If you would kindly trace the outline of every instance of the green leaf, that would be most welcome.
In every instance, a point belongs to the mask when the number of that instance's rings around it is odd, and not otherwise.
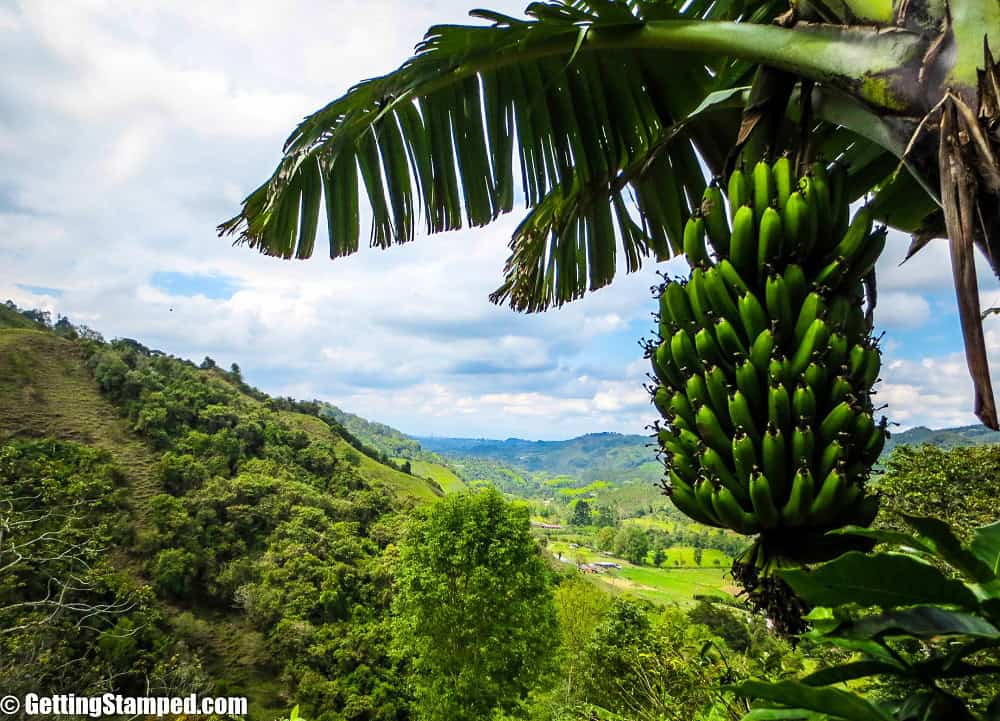
[[[992,624],[981,617],[965,613],[950,611],[932,606],[921,606],[899,611],[867,617],[840,626],[831,633],[845,637],[861,639],[883,636],[912,636],[923,639],[928,639],[943,636],[963,636],[980,637],[1000,640],[1000,631]]]
[[[972,554],[990,568],[995,577],[1000,575],[1000,521],[993,524],[975,529],[973,533],[973,540],[970,547]]]
[[[863,660],[822,669],[811,674],[802,679],[803,683],[812,686],[824,686],[879,674],[898,674],[905,673],[905,669],[897,664],[893,664],[874,660]]]
[[[738,695],[780,703],[789,707],[823,713],[850,721],[893,721],[892,717],[877,706],[859,696],[836,689],[813,687],[797,681],[783,681],[775,683],[768,683],[760,681],[746,681],[729,688]]]
[[[921,539],[934,553],[967,576],[978,582],[987,582],[996,576],[995,572],[990,565],[981,560],[972,552],[963,546],[960,540],[956,537],[946,522],[935,518],[914,516],[902,514],[905,521],[920,535]],[[1000,551],[1000,530],[997,534],[998,551]]]
[[[959,581],[949,579],[939,570],[908,556],[887,553],[873,554],[851,552],[812,570],[786,570],[778,572],[798,595],[811,604],[833,606],[852,603],[864,606],[891,608],[921,604],[952,604],[971,609],[977,608],[977,599],[970,589]]]
[[[819,721],[829,718],[825,714],[798,709],[755,708],[742,717],[742,721]]]

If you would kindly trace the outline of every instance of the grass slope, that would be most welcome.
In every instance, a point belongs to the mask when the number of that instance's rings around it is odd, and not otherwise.
[[[147,501],[161,490],[153,472],[157,457],[132,430],[103,396],[77,353],[74,344],[45,331],[13,329],[0,329],[0,441],[13,437],[51,437],[78,442],[108,450],[125,475],[131,489],[130,499],[133,510],[141,517]]]
[[[707,565],[695,568],[636,566],[624,560],[598,553],[586,547],[570,548],[566,542],[550,542],[546,551],[565,562],[576,562],[613,561],[620,564],[622,568],[605,571],[594,576],[609,592],[626,594],[659,604],[675,604],[686,606],[696,604],[696,596],[704,595],[727,596],[732,591],[731,581],[727,576],[729,565],[728,559],[721,566]],[[668,551],[668,561],[672,564],[671,552],[678,560],[693,562],[693,549],[678,547]],[[717,551],[705,551],[704,564],[712,563],[717,556],[720,561],[726,557]]]
[[[467,485],[448,467],[438,463],[410,459],[411,469],[414,474],[431,480],[435,483],[447,494],[464,490]],[[404,461],[409,459],[399,458],[398,460]]]

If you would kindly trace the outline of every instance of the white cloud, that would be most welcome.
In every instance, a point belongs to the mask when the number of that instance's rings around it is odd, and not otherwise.
[[[404,59],[430,23],[462,21],[468,0],[299,1],[282,3],[248,0],[237,8],[217,0],[195,3],[90,1],[45,3],[29,0],[0,11],[0,40],[6,51],[0,85],[0,297],[68,314],[112,336],[128,336],[182,356],[240,363],[249,379],[276,393],[325,398],[355,412],[418,433],[559,438],[598,429],[639,432],[655,415],[641,386],[647,367],[629,330],[651,328],[653,266],[557,311],[527,317],[489,304],[486,296],[498,285],[517,213],[486,229],[436,236],[385,252],[371,250],[332,263],[323,255],[304,263],[271,260],[217,238],[214,226],[237,211],[239,201],[271,171],[287,133],[299,119],[361,79],[387,71]],[[955,348],[926,348],[930,367],[904,359],[882,392],[900,418],[935,424],[967,418],[972,396]],[[907,240],[894,236],[880,266],[881,321],[888,327],[915,328],[932,316],[927,294],[951,288],[946,245],[938,242],[898,269]],[[157,271],[223,276],[238,286],[228,299],[169,295],[151,281]],[[63,289],[61,297],[32,295],[17,284]],[[494,0],[491,7],[519,14],[524,0]]]

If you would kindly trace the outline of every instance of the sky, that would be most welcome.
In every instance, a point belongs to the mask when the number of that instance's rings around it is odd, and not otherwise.
[[[386,251],[370,249],[332,263],[322,251],[309,261],[278,261],[216,237],[215,225],[237,213],[241,199],[268,176],[278,161],[282,142],[297,122],[362,79],[389,71],[406,58],[428,25],[463,21],[472,0],[266,1],[176,3],[87,0],[0,1],[0,264],[0,298],[62,314],[112,337],[127,337],[196,362],[209,355],[222,365],[238,362],[248,381],[271,394],[320,399],[415,435],[558,439],[601,430],[640,434],[656,415],[642,386],[648,368],[637,341],[652,331],[650,288],[658,272],[681,273],[684,261],[652,264],[575,303],[543,314],[523,315],[489,304],[487,296],[498,285],[517,211],[487,228],[436,235]],[[879,264],[878,328],[884,332],[885,365],[877,399],[899,428],[976,423],[962,351],[946,244],[938,241],[900,268],[908,239],[894,233]],[[980,256],[983,305],[1000,305],[1000,289]],[[1000,368],[1000,320],[986,324],[994,369]],[[515,15],[525,0],[491,0],[489,7]]]

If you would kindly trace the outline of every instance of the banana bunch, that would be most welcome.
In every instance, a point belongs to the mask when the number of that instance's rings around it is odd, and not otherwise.
[[[761,161],[749,174],[737,169],[728,182],[728,200],[714,182],[705,192],[701,209],[686,225],[682,246],[692,268],[688,278],[668,281],[659,290],[658,340],[648,345],[656,383],[649,389],[665,424],[655,424],[667,471],[666,491],[679,509],[701,523],[760,537],[779,553],[754,545],[750,563],[772,563],[778,557],[802,560],[804,533],[816,539],[833,527],[870,524],[878,510],[878,497],[864,493],[866,481],[887,437],[886,420],[877,421],[870,394],[880,371],[880,353],[864,313],[864,280],[885,245],[886,228],[873,228],[873,214],[865,207],[850,219],[842,169],[817,163],[796,182],[788,157],[771,164]]]

